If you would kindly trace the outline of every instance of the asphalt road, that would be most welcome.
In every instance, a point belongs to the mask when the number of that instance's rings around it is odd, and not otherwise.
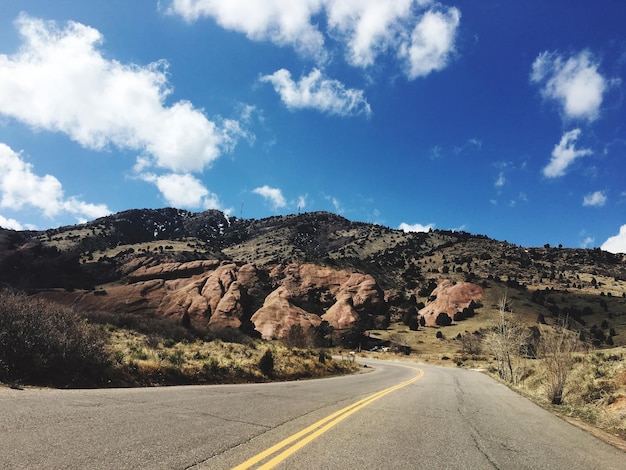
[[[626,469],[626,454],[552,415],[479,372],[402,363],[368,361],[372,372],[346,377],[285,383],[100,390],[0,389],[0,468],[13,469],[116,469],[220,469],[224,468],[341,469]]]

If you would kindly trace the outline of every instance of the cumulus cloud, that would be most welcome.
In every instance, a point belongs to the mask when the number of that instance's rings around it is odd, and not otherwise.
[[[204,17],[212,18],[223,28],[246,34],[249,39],[257,41],[270,41],[281,46],[292,46],[302,54],[320,59],[324,59],[324,36],[312,22],[312,17],[320,12],[324,0],[230,0],[226,1],[218,0],[173,0],[168,11],[181,16],[188,21],[194,21]]]
[[[447,65],[454,50],[454,43],[460,20],[460,11],[454,7],[445,12],[431,11],[424,14],[413,30],[410,45],[400,47],[401,55],[406,57],[408,64],[407,76],[412,79],[428,75],[432,72],[444,69]]]
[[[175,174],[157,175],[150,173],[146,173],[139,176],[145,181],[155,184],[168,204],[177,208],[183,208],[194,209],[201,208],[205,210],[212,209],[221,209],[218,196],[207,189],[199,179],[190,174]]]
[[[364,96],[364,91],[347,88],[340,81],[325,78],[319,69],[313,69],[309,75],[302,77],[297,83],[292,79],[289,70],[281,69],[272,74],[259,77],[260,81],[271,83],[285,105],[290,109],[313,109],[330,114],[343,116],[360,114],[371,115],[371,108]]]
[[[408,224],[404,222],[399,225],[398,229],[407,232],[427,232],[435,228],[435,224],[431,223],[426,225],[423,225],[418,223],[412,224]]]
[[[599,60],[593,56],[590,51],[586,50],[568,58],[557,52],[543,52],[536,58],[532,66],[531,81],[541,86],[541,93],[544,98],[556,101],[562,108],[562,112],[565,117],[592,121],[598,118],[604,94],[608,87],[607,80],[598,72]]]
[[[278,45],[292,47],[301,54],[322,63],[330,57],[329,43],[338,42],[349,64],[356,67],[367,67],[373,65],[380,54],[394,55],[404,64],[407,76],[412,79],[443,69],[447,64],[454,49],[454,43],[460,20],[460,11],[453,7],[449,8],[431,0],[233,0],[227,2],[216,0],[172,0],[168,12],[182,16],[189,22],[205,17],[211,18],[224,28],[246,34],[251,40],[270,41]],[[326,25],[326,30],[320,29],[321,25]]]
[[[97,30],[76,22],[69,22],[61,29],[54,23],[22,15],[15,21],[24,42],[18,52],[12,56],[0,55],[0,114],[16,119],[34,128],[64,133],[84,147],[101,150],[110,146],[142,153],[144,160],[163,168],[180,173],[203,170],[219,156],[224,147],[229,148],[244,131],[233,122],[227,122],[225,128],[220,128],[189,102],[179,101],[170,106],[165,106],[165,99],[171,92],[168,82],[167,63],[162,61],[143,66],[133,64],[127,65],[104,57],[98,48],[104,39]]]
[[[21,224],[16,220],[11,218],[7,218],[1,215],[0,216],[0,227],[7,229],[16,230],[23,230],[24,228],[22,224]]]
[[[74,216],[80,221],[101,217],[111,213],[106,205],[87,203],[76,197],[65,197],[61,182],[55,177],[51,175],[40,176],[34,173],[32,164],[25,162],[20,155],[4,143],[0,143],[0,208],[15,210],[20,210],[25,207],[30,207],[40,211],[46,216],[51,218],[62,213],[68,213]],[[12,221],[13,226],[17,221]]]
[[[256,188],[252,192],[261,196],[268,201],[272,205],[275,210],[286,207],[287,203],[283,195],[281,190],[277,188],[272,188],[266,185]]]
[[[501,172],[498,177],[495,183],[493,184],[498,188],[499,188],[503,187],[506,182],[506,179],[503,173]]]
[[[575,144],[581,133],[580,129],[575,129],[565,133],[562,137],[560,141],[553,150],[551,159],[547,166],[543,168],[543,173],[546,177],[551,178],[559,177],[564,175],[567,169],[575,159],[594,154],[590,149],[576,149]]]
[[[346,45],[348,62],[353,65],[363,67],[372,65],[378,54],[393,46],[397,43],[399,34],[405,27],[403,23],[413,15],[411,9],[413,2],[409,0],[392,0],[388,1],[372,0],[362,0],[356,1],[336,0],[327,2],[327,16],[329,28],[332,34],[343,41]]]
[[[604,206],[607,202],[607,198],[603,191],[597,191],[592,193],[585,195],[583,201],[583,206],[600,207]]]
[[[626,253],[626,224],[621,226],[618,235],[612,236],[607,239],[601,246],[601,249],[607,251],[614,253]]]

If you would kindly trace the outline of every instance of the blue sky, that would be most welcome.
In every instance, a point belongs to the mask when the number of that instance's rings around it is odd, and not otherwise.
[[[490,0],[445,1],[409,0],[112,0],[106,2],[7,0],[0,2],[0,226],[16,229],[41,229],[72,224],[126,209],[174,206],[195,211],[215,208],[246,219],[324,209],[354,220],[410,230],[447,229],[467,231],[526,246],[600,247],[615,252],[626,252],[626,82],[626,5],[622,0],[509,2]]]

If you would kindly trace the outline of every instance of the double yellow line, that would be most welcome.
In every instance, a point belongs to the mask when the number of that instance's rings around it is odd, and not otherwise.
[[[232,470],[246,470],[294,442],[296,443],[271,459],[267,462],[259,467],[258,470],[267,470],[273,468],[288,457],[351,415],[386,395],[415,382],[422,377],[424,373],[421,369],[417,369],[418,373],[416,376],[406,381],[373,394],[350,405],[328,416],[280,442],[237,466]]]

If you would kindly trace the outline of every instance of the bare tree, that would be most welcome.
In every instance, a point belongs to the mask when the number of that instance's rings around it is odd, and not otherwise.
[[[539,354],[545,370],[546,378],[545,388],[547,397],[553,404],[561,404],[563,400],[567,378],[571,370],[575,360],[574,354],[578,348],[579,343],[578,339],[579,333],[567,328],[568,322],[566,318],[560,325],[555,328],[552,332],[546,331],[542,334],[539,344]]]
[[[512,316],[512,310],[506,294],[499,301],[499,321],[485,337],[484,341],[484,345],[487,350],[494,355],[497,364],[497,368],[499,377],[508,382],[515,383],[519,383],[523,370],[523,361],[524,359],[520,353],[527,342],[528,336],[527,330],[524,326],[513,321]]]
[[[482,350],[482,335],[475,333],[471,333],[466,331],[460,338],[462,347],[462,352],[467,354],[476,355],[481,354]]]

